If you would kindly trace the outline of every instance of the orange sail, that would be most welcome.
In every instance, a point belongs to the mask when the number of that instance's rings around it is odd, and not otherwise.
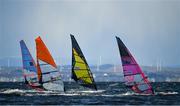
[[[61,79],[60,73],[55,62],[48,49],[44,43],[41,39],[40,37],[39,37],[35,39],[36,43],[37,57],[37,70],[39,82],[43,87],[44,89],[54,91],[64,91],[64,85],[62,80]]]
[[[46,62],[48,64],[49,64],[55,68],[57,68],[57,66],[54,61],[49,51],[44,43],[41,39],[40,36],[35,39],[36,43],[36,47],[37,57],[37,71],[39,82],[42,83],[42,72],[40,67],[39,60]]]
[[[38,37],[38,39],[37,37],[35,41],[36,41],[37,58],[38,59],[39,59],[51,65],[55,68],[57,68],[57,66],[54,61],[53,58],[50,53],[43,41],[42,41],[40,37]]]

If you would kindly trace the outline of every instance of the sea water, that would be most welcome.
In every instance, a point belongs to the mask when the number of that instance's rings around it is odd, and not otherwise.
[[[58,104],[59,105],[112,105],[126,105],[130,104],[135,105],[153,105],[151,104],[158,105],[180,105],[180,83],[176,82],[160,82],[152,83],[153,86],[155,91],[155,95],[147,95],[137,94],[130,91],[132,90],[127,89],[125,85],[123,83],[119,82],[98,82],[97,85],[98,90],[97,91],[82,87],[73,82],[65,82],[65,87],[66,91],[64,92],[43,91],[39,91],[33,90],[27,87],[24,83],[20,82],[1,82],[0,85],[0,105],[15,104],[13,105],[26,104],[33,105],[37,104],[41,105],[45,104],[54,105]]]

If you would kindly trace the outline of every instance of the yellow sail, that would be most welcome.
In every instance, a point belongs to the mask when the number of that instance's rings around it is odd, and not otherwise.
[[[71,35],[72,45],[72,79],[73,79],[77,82],[81,84],[83,86],[91,88],[97,89],[96,86],[95,82],[90,69],[82,52],[78,44],[73,35]]]
[[[75,49],[73,49],[73,53],[75,58],[74,71],[78,79],[85,80],[83,81],[90,84],[94,83],[92,81],[92,77],[90,73],[89,75],[89,70],[90,72],[89,68],[77,53]]]

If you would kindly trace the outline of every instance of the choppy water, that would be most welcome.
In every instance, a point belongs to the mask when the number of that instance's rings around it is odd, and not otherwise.
[[[180,105],[180,83],[164,83],[153,83],[153,87],[155,88],[156,94],[154,95],[141,95],[130,92],[122,83],[112,82],[101,82],[97,83],[98,91],[94,91],[83,88],[78,85],[74,83],[69,83],[67,82],[65,83],[66,91],[65,93],[61,93],[48,91],[44,91],[42,92],[33,90],[26,87],[27,86],[22,83],[18,83],[2,82],[0,84],[0,105],[11,104],[31,104],[29,105],[38,104],[55,104],[64,105],[81,104],[88,105],[86,104],[95,105],[103,105],[110,104],[108,105],[132,104],[136,105],[141,104],[149,104],[170,105]]]

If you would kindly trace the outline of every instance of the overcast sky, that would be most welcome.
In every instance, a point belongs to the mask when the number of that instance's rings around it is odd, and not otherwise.
[[[102,59],[102,64],[108,63],[115,64],[120,64],[120,58],[115,36],[119,36],[130,50],[133,55],[140,65],[156,65],[158,61],[162,61],[163,65],[180,65],[180,0],[81,0],[39,0],[0,0],[0,50],[0,59],[9,57],[14,58],[20,58],[21,54],[20,51],[19,42],[22,38],[25,41],[33,56],[35,59],[35,38],[40,35],[49,49],[54,58],[59,58],[58,62],[61,64],[71,64],[71,45],[70,34],[74,34],[89,64],[98,64],[100,55]]]

